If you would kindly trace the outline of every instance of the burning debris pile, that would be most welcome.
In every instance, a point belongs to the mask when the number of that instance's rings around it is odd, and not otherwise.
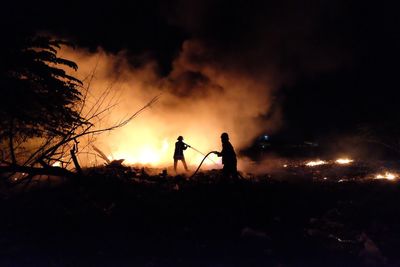
[[[332,160],[323,160],[319,159],[311,160],[296,160],[286,161],[278,171],[275,171],[273,177],[277,177],[280,176],[289,179],[304,178],[316,181],[342,182],[353,181],[357,181],[359,182],[376,179],[384,179],[394,181],[400,178],[400,166],[398,163],[389,161],[368,161],[356,160],[348,158],[340,158]]]
[[[51,261],[54,254],[74,266],[73,257],[60,257],[67,252],[73,255],[85,251],[94,256],[99,266],[105,257],[117,258],[121,255],[140,266],[145,266],[154,261],[163,263],[153,266],[165,266],[165,260],[171,266],[182,260],[182,250],[185,256],[185,265],[190,266],[199,254],[206,260],[219,255],[225,259],[249,260],[269,266],[280,262],[282,266],[295,266],[287,259],[292,259],[296,262],[305,262],[304,266],[338,266],[334,263],[349,263],[348,266],[397,266],[400,261],[397,250],[400,243],[398,221],[399,207],[390,204],[398,200],[400,195],[397,184],[396,165],[390,162],[369,162],[352,159],[322,160],[296,160],[282,162],[278,171],[256,176],[242,173],[243,179],[236,181],[222,181],[221,171],[217,169],[202,171],[188,181],[189,175],[174,175],[173,169],[160,169],[141,166],[129,166],[122,160],[109,161],[102,166],[83,169],[83,175],[76,184],[69,184],[48,190],[38,190],[14,199],[10,196],[2,207],[5,212],[4,220],[0,224],[7,234],[6,239],[11,247],[28,251],[43,240],[48,244],[56,244],[56,252],[43,255],[42,259]],[[54,237],[50,227],[57,233],[70,230],[71,222],[78,225],[82,231],[75,231],[66,238],[62,235]],[[21,225],[34,234],[28,235],[25,242],[20,242],[19,235]],[[11,250],[6,250],[2,254],[11,257],[18,253]],[[105,238],[97,233],[106,233],[107,242],[103,242]],[[57,219],[65,224],[52,224]],[[236,266],[249,266],[247,262]]]
[[[252,173],[252,167],[246,166],[245,171],[239,171],[239,175],[241,179],[256,183],[266,181],[278,181],[283,180],[291,182],[307,181],[329,183],[336,183],[357,182],[361,183],[376,180],[385,180],[394,182],[400,179],[400,166],[396,162],[386,161],[365,161],[347,158],[339,158],[337,159],[321,159],[307,160],[303,159],[278,161],[280,165],[272,170],[265,170],[264,172]],[[165,185],[169,188],[175,188],[183,185],[181,183],[208,184],[217,183],[224,180],[221,169],[221,165],[208,166],[195,174],[193,166],[190,171],[176,173],[172,166],[168,167],[157,167],[146,165],[131,165],[122,159],[118,160],[108,160],[106,157],[107,161],[101,166],[83,168],[83,175],[90,177],[98,177],[123,181],[124,183],[133,184]],[[25,186],[25,183],[36,182],[31,186],[42,185],[46,183],[53,184],[58,184],[66,179],[61,174],[47,175],[36,175],[27,180],[24,173],[15,173],[9,176],[10,183]],[[259,167],[263,163],[253,163]]]
[[[385,161],[364,161],[346,158],[341,158],[332,160],[293,160],[284,162],[281,167],[269,172],[255,175],[250,172],[239,172],[241,179],[247,181],[254,183],[268,181],[280,181],[284,180],[289,182],[308,181],[319,183],[341,183],[352,182],[363,183],[376,180],[385,180],[395,182],[400,178],[400,166],[397,166],[395,162]],[[86,173],[91,176],[107,176],[117,178],[126,182],[135,184],[164,185],[175,190],[185,184],[212,184],[224,181],[221,168],[202,170],[194,175],[192,171],[176,174],[172,167],[168,168],[161,168],[138,165],[124,165],[122,160],[118,161],[114,160],[103,167],[87,168]]]

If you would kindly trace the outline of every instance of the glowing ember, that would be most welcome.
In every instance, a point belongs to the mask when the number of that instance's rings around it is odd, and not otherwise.
[[[134,151],[137,153],[129,153],[119,152],[113,153],[113,156],[109,156],[109,159],[124,159],[124,162],[128,164],[133,164],[137,163],[144,164],[158,164],[160,160],[160,154],[155,149],[149,147]]]
[[[398,178],[399,177],[395,174],[389,172],[385,172],[385,174],[379,174],[375,176],[375,179],[381,179],[394,180]]]
[[[354,160],[347,158],[340,158],[335,161],[337,164],[349,164],[353,162]]]
[[[62,165],[60,161],[57,161],[51,165],[54,167],[62,167]]]
[[[310,161],[306,163],[306,166],[312,166],[310,167],[315,166],[326,164],[326,161],[321,160],[317,160],[315,161]]]

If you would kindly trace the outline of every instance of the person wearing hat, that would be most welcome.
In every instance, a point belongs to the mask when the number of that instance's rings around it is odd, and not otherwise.
[[[175,149],[173,159],[174,157],[174,169],[176,173],[178,160],[182,161],[184,167],[187,172],[188,170],[185,160],[183,150],[186,150],[189,146],[183,142],[183,138],[184,137],[180,136],[176,139],[178,140],[175,144]]]
[[[223,174],[224,178],[234,178],[234,179],[238,178],[237,167],[237,161],[236,154],[232,145],[229,140],[229,135],[225,132],[221,134],[222,150],[221,152],[215,151],[214,152],[218,157],[222,157],[223,170]]]

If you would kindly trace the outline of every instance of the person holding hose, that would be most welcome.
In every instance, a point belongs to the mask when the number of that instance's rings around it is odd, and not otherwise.
[[[222,157],[223,171],[223,176],[228,179],[231,178],[236,179],[238,178],[237,167],[237,161],[236,154],[232,145],[229,140],[229,135],[225,132],[221,134],[222,150],[221,152],[215,151],[213,151],[218,157]]]
[[[175,173],[177,170],[177,166],[178,160],[182,161],[184,167],[187,172],[188,170],[185,160],[183,151],[189,147],[191,147],[183,142],[183,138],[184,137],[180,136],[176,139],[178,140],[175,144],[175,149],[173,158],[174,160],[174,167]]]

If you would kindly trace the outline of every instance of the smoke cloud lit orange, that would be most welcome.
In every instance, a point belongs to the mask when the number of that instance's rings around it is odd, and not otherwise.
[[[138,68],[129,64],[123,51],[117,54],[109,54],[100,49],[95,54],[82,49],[63,49],[59,52],[61,56],[75,61],[79,67],[77,78],[84,79],[95,70],[94,78],[91,84],[91,98],[96,100],[106,88],[111,88],[113,95],[118,96],[119,103],[99,127],[118,121],[142,107],[153,97],[160,95],[159,101],[124,127],[97,137],[95,144],[111,159],[125,159],[125,163],[133,164],[137,163],[163,167],[171,166],[174,147],[177,136],[182,135],[185,142],[205,153],[221,149],[220,134],[227,131],[230,135],[231,141],[237,152],[249,145],[254,138],[266,129],[271,131],[277,127],[278,112],[267,121],[264,116],[271,108],[271,88],[265,83],[234,70],[221,68],[208,57],[206,48],[196,41],[186,41],[183,45],[181,52],[172,65],[172,70],[167,77],[158,76],[156,62],[150,61]],[[184,152],[187,163],[194,166],[198,164],[204,156],[190,148]],[[97,163],[93,156],[81,156],[80,161],[89,166]],[[210,161],[206,161],[211,167],[215,164]],[[219,162],[218,158],[211,158]]]

